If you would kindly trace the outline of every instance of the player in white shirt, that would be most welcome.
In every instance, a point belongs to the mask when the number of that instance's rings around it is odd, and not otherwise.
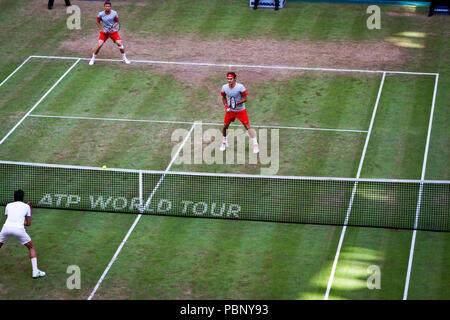
[[[29,204],[24,204],[24,193],[21,189],[14,192],[14,202],[8,204],[5,209],[6,220],[0,233],[0,248],[7,242],[10,237],[14,237],[18,239],[20,243],[26,246],[29,250],[32,267],[32,277],[35,278],[43,277],[47,274],[37,268],[37,259],[35,250],[30,237],[25,230],[25,226],[31,226],[31,218],[32,210]]]

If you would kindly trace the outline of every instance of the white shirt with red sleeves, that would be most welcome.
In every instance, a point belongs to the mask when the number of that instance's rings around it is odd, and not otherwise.
[[[99,22],[101,21],[103,27],[107,33],[111,33],[114,32],[109,29],[114,25],[115,22],[119,21],[118,15],[116,11],[112,10],[111,10],[110,14],[106,14],[105,11],[103,11],[98,14],[97,21]]]
[[[222,86],[221,93],[222,96],[226,97],[228,106],[230,107],[231,111],[240,111],[245,110],[245,103],[244,103],[237,105],[234,103],[242,100],[243,96],[246,96],[247,94],[246,88],[241,84],[236,82],[235,86],[231,89],[228,83]]]

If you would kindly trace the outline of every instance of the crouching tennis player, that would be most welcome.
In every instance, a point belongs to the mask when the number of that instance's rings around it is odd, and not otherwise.
[[[30,205],[23,202],[24,198],[24,193],[21,189],[14,192],[14,202],[8,204],[5,209],[6,220],[0,234],[0,248],[7,242],[10,237],[14,237],[18,239],[20,243],[26,246],[29,250],[32,267],[32,277],[35,278],[43,277],[47,274],[37,268],[37,259],[35,250],[30,237],[25,230],[25,226],[31,226],[31,221],[32,209]]]

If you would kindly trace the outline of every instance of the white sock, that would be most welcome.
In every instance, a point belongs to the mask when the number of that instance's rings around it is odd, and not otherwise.
[[[227,142],[227,137],[225,137],[227,136],[223,137],[223,142]]]
[[[256,138],[251,138],[253,143],[253,144],[257,144],[258,142],[257,143],[257,138],[255,137]]]
[[[31,258],[32,268],[33,275],[37,273],[38,270],[37,265],[37,258],[35,257],[36,258]]]
[[[122,56],[125,61],[126,57],[125,53],[122,54],[122,55]]]

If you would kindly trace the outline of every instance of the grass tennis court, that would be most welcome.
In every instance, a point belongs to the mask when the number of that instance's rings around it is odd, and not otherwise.
[[[332,177],[396,179],[421,179],[432,105],[435,100],[425,179],[450,180],[448,127],[449,106],[448,32],[436,26],[449,23],[442,17],[422,22],[425,9],[382,5],[384,26],[377,34],[365,28],[365,5],[337,5],[333,14],[328,10],[329,4],[290,2],[272,21],[273,11],[251,10],[245,1],[209,1],[188,2],[121,2],[116,8],[123,21],[125,45],[130,47],[129,59],[246,65],[232,68],[249,92],[248,110],[251,123],[260,134],[264,129],[272,136],[276,129],[279,137],[279,168],[275,175]],[[329,299],[403,299],[409,266],[408,299],[449,299],[450,238],[447,232],[418,231],[411,266],[410,253],[413,231],[376,228],[347,227],[338,256],[337,251],[344,229],[340,226],[313,225],[173,217],[144,214],[138,221],[92,299],[323,299],[327,291]],[[217,66],[135,63],[125,66],[119,62],[99,60],[92,68],[87,63],[91,52],[69,44],[84,38],[95,44],[95,29],[88,17],[94,16],[102,4],[74,1],[87,14],[79,31],[64,30],[65,12],[61,7],[51,14],[34,4],[43,14],[30,16],[38,30],[26,29],[30,34],[43,34],[39,43],[33,38],[23,47],[20,33],[11,41],[11,48],[0,54],[0,81],[4,80],[31,55],[77,57],[73,59],[31,58],[0,87],[0,160],[112,168],[242,174],[260,174],[264,164],[198,164],[172,163],[174,147],[181,142],[172,138],[174,131],[188,132],[196,121],[201,121],[203,131],[220,129],[224,114],[218,93],[229,67]],[[0,263],[7,272],[0,274],[0,299],[88,299],[138,215],[37,208],[33,214],[33,224],[28,230],[36,247],[40,267],[48,276],[37,281],[28,276],[30,268],[26,250],[14,240],[0,249]],[[245,54],[210,56],[210,60],[189,55],[189,47],[181,48],[194,37],[200,45],[217,37],[245,47],[246,38],[256,47],[259,42],[285,41],[287,49],[303,42],[329,50],[340,41],[348,41],[349,48],[359,42],[376,42],[392,60],[338,60],[334,66],[326,59],[314,61],[263,60],[257,63]],[[260,69],[252,67],[258,64],[300,66],[323,68],[417,72],[425,74],[385,72],[344,72],[325,70]],[[14,33],[14,17],[23,14],[23,8],[14,1],[0,0],[4,28]],[[138,34],[162,48],[172,41],[179,44],[180,56],[162,51],[144,55],[136,50],[145,47],[133,34]],[[423,47],[403,47],[391,39],[406,31],[425,32],[426,38],[407,38]],[[67,290],[67,268],[72,265],[80,266],[81,290]],[[368,289],[367,280],[374,265],[381,271],[381,289]],[[106,48],[102,58],[119,59],[119,53]],[[229,23],[243,31],[237,36],[228,30]]]

